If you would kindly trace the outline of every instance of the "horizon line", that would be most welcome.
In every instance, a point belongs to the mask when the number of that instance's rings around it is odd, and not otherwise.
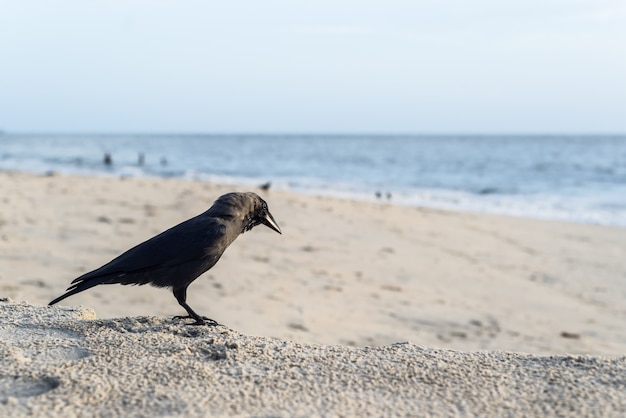
[[[188,137],[209,136],[271,136],[294,137],[320,137],[324,136],[345,137],[365,136],[374,137],[439,137],[475,137],[479,136],[486,137],[493,137],[497,136],[505,137],[540,136],[569,136],[573,137],[602,136],[626,136],[626,131],[622,132],[543,132],[539,131],[521,132],[437,132],[363,132],[356,131],[350,132],[334,132],[330,131],[308,132],[287,131],[283,132],[261,131],[242,131],[218,132],[200,131],[196,132],[188,131],[88,131],[8,131],[0,129],[0,137],[4,135],[28,136],[33,135],[68,136],[184,136]]]

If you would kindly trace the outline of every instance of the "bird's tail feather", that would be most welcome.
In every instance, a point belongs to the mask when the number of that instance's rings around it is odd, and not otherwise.
[[[101,276],[88,279],[84,279],[81,281],[70,286],[64,294],[58,297],[51,301],[48,305],[53,305],[66,298],[70,296],[88,289],[103,283],[107,281],[111,277],[107,276]],[[72,282],[73,283],[81,279],[80,277]]]

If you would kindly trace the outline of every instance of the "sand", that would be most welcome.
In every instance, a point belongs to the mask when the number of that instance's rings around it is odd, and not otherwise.
[[[624,415],[626,398],[624,360],[626,344],[626,229],[621,228],[399,206],[387,203],[362,202],[276,191],[261,192],[283,232],[283,236],[261,226],[239,237],[214,268],[189,286],[188,302],[197,311],[226,325],[215,328],[189,327],[171,318],[184,313],[168,290],[146,287],[100,286],[62,301],[58,309],[41,306],[62,293],[74,278],[105,263],[127,249],[204,210],[222,193],[251,188],[172,179],[90,177],[0,172],[0,297],[8,297],[20,303],[0,303],[1,362],[0,406],[12,415],[104,415],[185,416],[222,415],[285,416],[344,415],[470,415],[511,416],[534,415]]]
[[[0,416],[143,416],[147,417],[164,416],[198,417],[209,416],[486,416],[503,417],[536,416],[591,416],[622,417],[626,409],[626,358],[571,356],[542,357],[502,352],[463,352],[428,348],[405,342],[386,346],[358,348],[336,345],[313,345],[284,340],[248,336],[224,327],[188,326],[164,317],[142,317],[96,320],[92,309],[39,307],[2,301],[0,305],[0,328],[2,356],[0,360]]]

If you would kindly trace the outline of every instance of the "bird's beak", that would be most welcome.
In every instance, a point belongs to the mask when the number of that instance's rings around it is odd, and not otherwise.
[[[262,221],[262,223],[271,229],[279,233],[280,234],[282,234],[280,227],[277,224],[272,215],[271,215],[268,211]]]

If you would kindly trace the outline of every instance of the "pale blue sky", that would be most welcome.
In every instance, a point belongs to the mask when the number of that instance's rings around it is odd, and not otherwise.
[[[130,0],[118,1],[54,0],[0,0],[0,129],[12,132],[109,132],[424,133],[626,133],[626,3],[622,0],[420,0],[413,1],[321,0],[208,1]]]

